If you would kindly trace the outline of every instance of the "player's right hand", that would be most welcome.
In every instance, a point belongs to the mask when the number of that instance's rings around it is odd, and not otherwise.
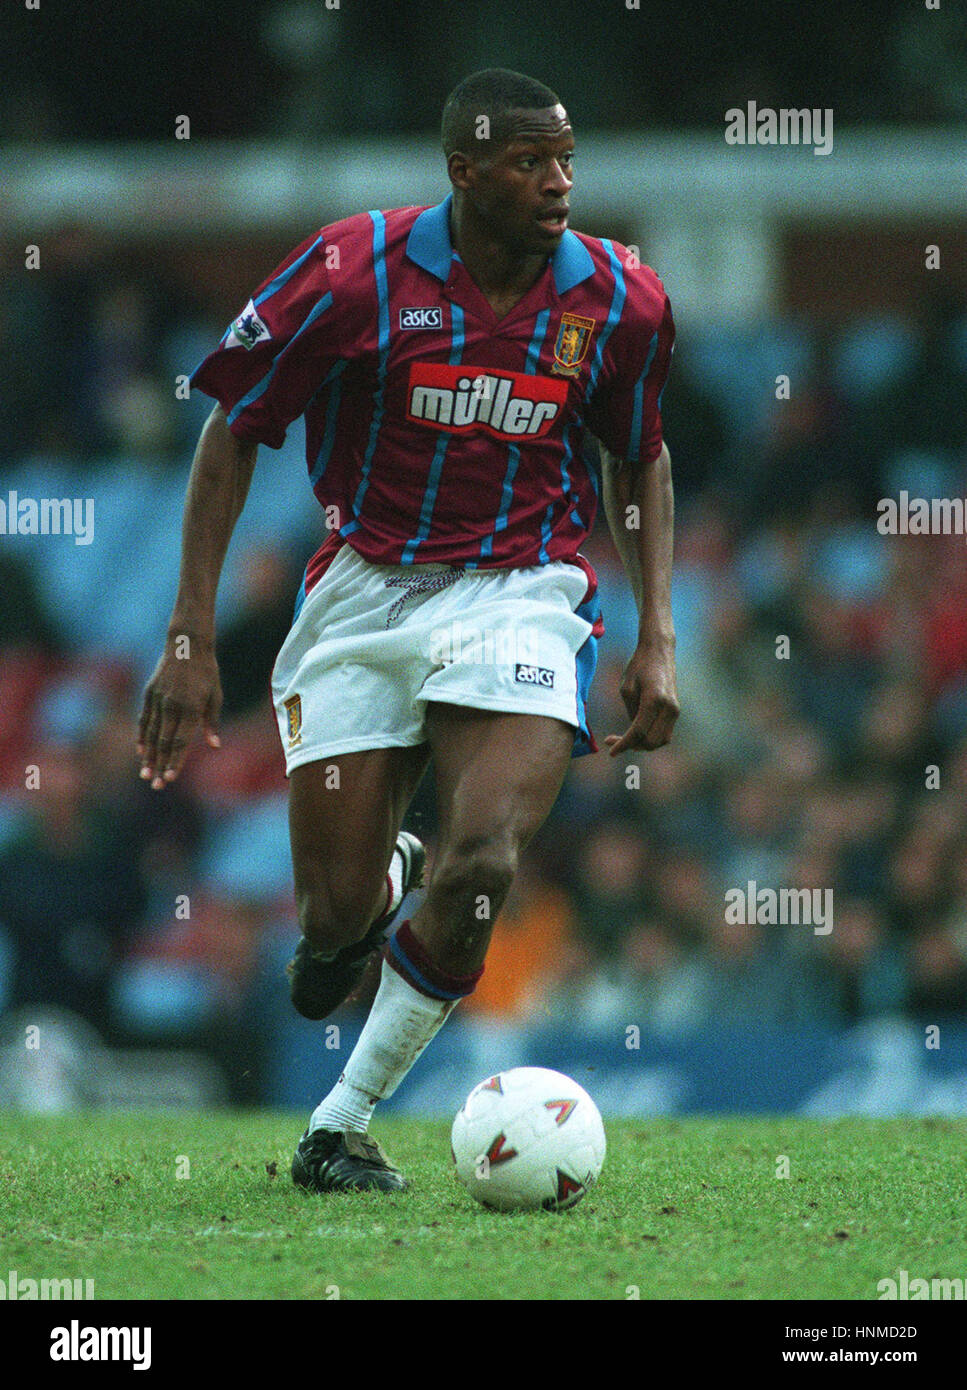
[[[192,639],[187,657],[176,655],[175,643],[169,642],[146,688],[140,720],[137,750],[141,763],[140,778],[151,781],[152,789],[159,790],[175,779],[181,770],[190,743],[200,724],[209,747],[221,747],[217,726],[222,704],[222,694],[218,669],[213,650]]]

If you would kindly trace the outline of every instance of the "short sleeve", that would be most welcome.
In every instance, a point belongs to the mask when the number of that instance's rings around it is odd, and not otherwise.
[[[589,402],[586,415],[589,426],[609,451],[618,458],[634,462],[651,463],[658,455],[662,447],[661,397],[668,374],[674,343],[675,331],[669,298],[656,280],[660,293],[660,317],[656,327],[654,309],[649,317],[641,313],[626,325],[620,325],[609,344],[610,368],[600,389]]]
[[[191,385],[216,398],[226,412],[229,426],[235,435],[277,448],[284,442],[287,427],[300,416],[340,355],[333,304],[325,263],[325,236],[319,232],[296,248],[255,292],[243,311],[232,323],[219,345],[191,375]]]

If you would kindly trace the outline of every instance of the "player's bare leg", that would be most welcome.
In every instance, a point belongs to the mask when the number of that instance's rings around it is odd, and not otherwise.
[[[313,1018],[325,1017],[357,986],[367,960],[412,881],[412,870],[422,867],[422,847],[410,836],[419,858],[417,867],[406,853],[393,855],[401,839],[399,827],[425,768],[430,751],[425,746],[364,751],[306,764],[290,773],[290,832],[298,913],[303,935],[290,969],[293,1001],[301,1013]],[[298,1146],[292,1164],[292,1180],[309,1191],[398,1190],[406,1183],[375,1141],[344,1124],[338,1112],[330,1117],[323,1113],[322,1103]],[[393,884],[387,883],[390,866],[398,868]]]
[[[479,978],[494,921],[512,881],[520,852],[550,812],[565,776],[573,744],[573,728],[555,719],[434,705],[428,710],[427,729],[435,764],[440,822],[438,853],[424,906],[391,938],[383,964],[380,987],[365,1026],[339,1080],[314,1113],[292,1169],[297,1181],[320,1192],[344,1186],[404,1187],[403,1178],[390,1168],[365,1167],[370,1141],[364,1138],[375,1103],[392,1094],[462,997],[471,992]]]
[[[482,967],[494,923],[512,882],[520,853],[549,815],[568,770],[575,730],[557,719],[435,705],[428,710],[427,727],[434,759],[440,822],[439,841],[426,901],[412,919],[411,931],[438,969],[452,976],[471,976]]]
[[[324,1018],[346,998],[361,977],[366,960],[403,896],[422,876],[423,850],[414,837],[400,836],[400,825],[425,768],[429,750],[424,746],[370,750],[305,764],[291,771],[289,817],[298,919],[303,935],[290,969],[293,1003],[304,1017]]]

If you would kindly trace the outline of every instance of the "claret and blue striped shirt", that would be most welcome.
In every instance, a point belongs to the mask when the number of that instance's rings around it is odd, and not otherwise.
[[[292,421],[305,415],[307,462],[315,497],[339,519],[338,538],[374,564],[442,564],[463,568],[522,567],[574,559],[593,524],[598,498],[597,452],[585,436],[592,433],[617,457],[650,463],[662,448],[660,404],[675,332],[668,300],[660,279],[619,244],[566,230],[543,275],[507,315],[499,319],[451,245],[449,197],[438,206],[365,213],[328,225],[296,249],[256,292],[217,347],[194,372],[191,383],[219,400],[236,436],[279,448]]]

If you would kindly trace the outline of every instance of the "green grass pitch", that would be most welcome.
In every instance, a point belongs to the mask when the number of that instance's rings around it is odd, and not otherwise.
[[[409,1193],[310,1197],[292,1188],[288,1166],[305,1117],[275,1112],[157,1113],[29,1118],[6,1114],[0,1133],[0,1278],[93,1278],[95,1299],[628,1299],[792,1300],[814,1298],[876,1300],[878,1281],[905,1267],[912,1277],[967,1277],[967,1217],[964,1210],[963,1165],[967,1122],[958,1120],[651,1119],[606,1122],[609,1150],[600,1184],[568,1213],[502,1214],[482,1209],[454,1182],[446,1123],[386,1118],[373,1131],[412,1181]]]

